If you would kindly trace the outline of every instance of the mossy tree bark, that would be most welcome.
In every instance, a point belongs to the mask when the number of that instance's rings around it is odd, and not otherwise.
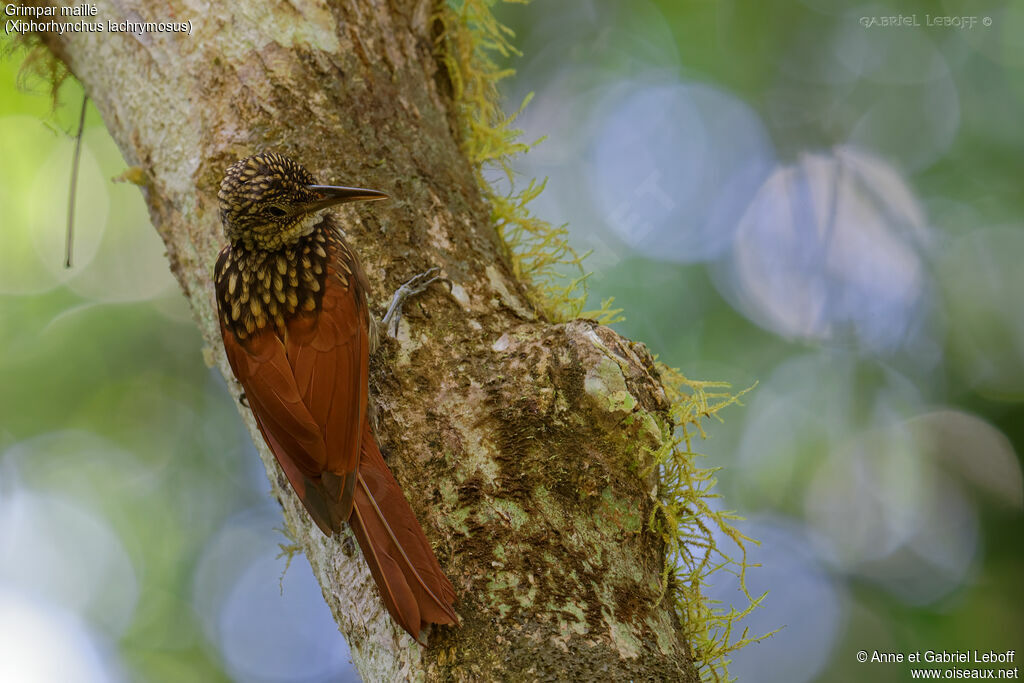
[[[45,33],[42,41],[84,84],[129,164],[141,168],[152,221],[165,242],[171,267],[188,298],[213,358],[238,394],[223,354],[215,316],[210,269],[223,242],[216,196],[223,170],[237,158],[268,148],[300,160],[325,184],[355,184],[387,191],[392,201],[339,210],[350,241],[363,257],[380,312],[396,285],[436,264],[453,283],[452,293],[438,286],[409,306],[398,338],[385,344],[374,361],[371,382],[382,445],[458,593],[462,627],[433,630],[423,649],[390,622],[358,551],[338,538],[328,540],[312,525],[264,445],[246,408],[242,408],[289,526],[308,558],[365,680],[487,679],[697,680],[687,644],[669,602],[660,596],[664,544],[648,527],[657,483],[648,461],[665,436],[668,403],[647,350],[590,321],[550,324],[536,315],[504,261],[471,165],[461,151],[450,85],[437,53],[435,6],[427,0],[262,3],[99,1],[98,21],[192,21],[193,33]]]

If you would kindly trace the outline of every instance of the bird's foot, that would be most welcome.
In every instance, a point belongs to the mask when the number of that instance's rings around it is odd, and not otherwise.
[[[388,335],[394,338],[397,334],[402,314],[402,307],[408,299],[423,292],[434,282],[441,281],[451,283],[447,279],[440,276],[440,268],[434,266],[428,270],[415,276],[399,287],[394,294],[388,309],[383,319],[382,324]]]

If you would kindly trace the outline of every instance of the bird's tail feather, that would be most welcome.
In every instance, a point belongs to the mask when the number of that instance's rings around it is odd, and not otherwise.
[[[428,624],[456,624],[459,620],[452,607],[455,600],[454,588],[444,575],[416,517],[381,455],[368,422],[363,438],[352,512],[349,521],[386,606],[393,619],[418,641],[421,629]]]

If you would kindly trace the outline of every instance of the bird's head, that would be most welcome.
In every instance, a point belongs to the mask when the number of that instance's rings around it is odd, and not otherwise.
[[[368,189],[318,185],[315,179],[304,167],[287,157],[276,153],[262,153],[238,161],[227,169],[218,194],[221,216],[226,236],[232,244],[241,244],[250,249],[276,250],[293,243],[303,236],[308,235],[321,220],[320,211],[334,205],[348,202],[383,199],[388,196],[384,193]]]

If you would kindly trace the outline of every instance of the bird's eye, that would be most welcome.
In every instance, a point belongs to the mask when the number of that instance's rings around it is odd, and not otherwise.
[[[267,208],[267,212],[272,216],[277,217],[282,217],[286,215],[287,211],[279,206],[271,206]]]

